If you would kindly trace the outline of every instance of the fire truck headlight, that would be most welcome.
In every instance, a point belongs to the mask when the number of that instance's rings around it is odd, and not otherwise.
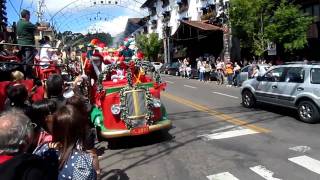
[[[111,111],[113,115],[119,115],[120,113],[120,105],[116,104],[115,104],[111,106]]]
[[[153,106],[156,108],[160,108],[161,107],[161,103],[160,99],[153,99]]]

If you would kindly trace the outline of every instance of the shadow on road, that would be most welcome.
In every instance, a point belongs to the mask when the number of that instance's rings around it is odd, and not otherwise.
[[[200,118],[207,117],[214,117],[214,116],[202,111],[195,110],[193,111],[186,111],[174,113],[169,113],[168,116],[173,122],[173,124],[178,127],[170,131],[170,133],[163,131],[155,132],[151,134],[143,136],[126,137],[113,140],[108,142],[108,148],[116,151],[103,157],[101,160],[109,159],[108,167],[114,166],[123,161],[133,161],[126,166],[121,169],[123,170],[113,170],[106,172],[104,177],[111,176],[106,179],[116,178],[120,174],[111,174],[116,172],[123,173],[130,169],[153,161],[160,158],[167,156],[176,150],[185,146],[191,143],[194,143],[202,139],[196,136],[199,135],[199,131],[205,130],[211,130],[220,126],[218,123],[224,122],[222,120],[217,118],[211,121],[199,121]],[[233,107],[217,108],[211,110],[213,111],[220,112],[216,115],[225,114],[232,116],[230,118],[234,118],[241,119],[247,123],[240,125],[234,125],[232,128],[265,122],[275,121],[283,117],[287,116],[291,117],[296,114],[294,110],[283,108],[260,105],[253,109],[248,109],[241,106]],[[185,120],[188,121],[195,119],[199,123],[194,123],[183,127],[178,124]],[[119,158],[113,159],[114,156],[119,156]],[[222,130],[226,131],[229,129],[224,129]],[[107,168],[107,166],[102,168]]]
[[[128,180],[130,179],[126,173],[120,169],[113,169],[107,172],[102,172],[101,177],[102,180]]]
[[[257,110],[262,110],[270,112],[284,116],[288,116],[294,118],[298,120],[299,118],[296,110],[294,109],[286,108],[279,106],[270,105],[261,103],[258,103],[256,108],[254,109]]]
[[[167,141],[171,141],[173,138],[173,136],[167,131],[169,130],[165,130],[163,131],[157,131],[147,135],[138,136],[134,136],[128,137],[119,138],[108,140],[108,148],[113,150],[122,149],[128,149],[138,147],[147,146],[165,142]]]

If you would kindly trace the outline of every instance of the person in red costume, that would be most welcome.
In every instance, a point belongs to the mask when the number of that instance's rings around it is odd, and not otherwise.
[[[137,53],[137,57],[139,60],[143,60],[144,56],[144,54],[139,50]]]
[[[86,60],[86,64],[84,66],[84,70],[86,75],[90,77],[96,81],[98,77],[102,70],[102,63],[108,64],[110,62],[103,60],[103,56],[97,51],[95,51],[92,56],[88,59]]]

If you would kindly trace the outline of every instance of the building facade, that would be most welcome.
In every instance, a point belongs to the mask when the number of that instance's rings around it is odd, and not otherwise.
[[[160,39],[163,39],[164,53],[164,62],[171,62],[179,59],[173,55],[179,54],[177,49],[185,49],[188,44],[197,43],[210,43],[199,39],[199,37],[205,36],[213,42],[212,40],[216,38],[219,44],[221,39],[220,37],[221,33],[214,33],[211,31],[219,31],[219,28],[209,27],[210,25],[209,21],[218,16],[228,7],[229,0],[148,0],[140,7],[143,8],[148,9],[149,15],[149,19],[146,25],[148,33],[157,33]],[[190,52],[187,57],[196,56],[200,54],[217,54],[214,50],[203,52],[199,49],[189,47],[188,52]],[[188,34],[183,33],[179,28],[185,28],[194,29]],[[175,39],[180,35],[180,41]],[[184,41],[190,39],[190,41]],[[223,42],[220,47],[223,46]],[[212,29],[208,31],[207,29]]]
[[[149,33],[154,32],[159,34],[161,40],[164,36],[165,28],[169,28],[170,35],[174,34],[178,28],[181,20],[199,21],[203,18],[210,18],[210,14],[215,15],[219,14],[219,11],[221,11],[221,5],[226,5],[230,0],[147,0],[140,8],[147,8],[149,13],[149,21],[147,25]]]
[[[7,40],[7,29],[8,21],[7,23],[8,17],[7,19],[6,4],[6,0],[0,0],[0,39],[3,40],[3,39]]]
[[[309,29],[308,34],[307,32],[308,43],[307,47],[301,52],[307,59],[315,60],[319,61],[320,57],[320,50],[319,52],[320,46],[320,1],[318,0],[298,0],[294,2],[298,4],[301,6],[301,11],[313,17],[314,17],[314,22]]]

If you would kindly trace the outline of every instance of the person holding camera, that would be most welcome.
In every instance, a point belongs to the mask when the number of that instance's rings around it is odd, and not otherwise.
[[[18,21],[17,26],[17,36],[18,44],[20,44],[21,48],[22,59],[22,63],[25,64],[23,70],[24,68],[24,73],[27,79],[29,79],[33,78],[33,70],[31,65],[33,62],[35,55],[35,33],[37,30],[42,31],[47,29],[47,27],[37,26],[31,23],[30,20],[30,11],[24,9],[24,10],[21,11],[21,19]]]

